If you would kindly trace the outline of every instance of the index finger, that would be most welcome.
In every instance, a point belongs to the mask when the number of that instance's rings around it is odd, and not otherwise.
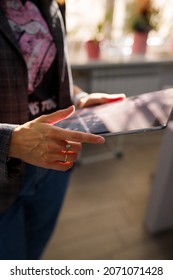
[[[64,140],[77,142],[84,143],[99,144],[103,144],[105,141],[104,137],[90,133],[81,132],[77,131],[63,129],[59,129],[61,130],[61,135],[60,133],[58,137],[62,139],[60,140]]]

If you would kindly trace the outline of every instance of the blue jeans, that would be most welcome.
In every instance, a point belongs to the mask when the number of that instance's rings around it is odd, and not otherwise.
[[[64,198],[66,192],[71,171],[61,172],[59,171],[49,170],[33,166],[28,164],[26,170],[26,175],[20,195],[14,204],[4,213],[0,215],[0,260],[14,260],[39,259],[41,256],[55,226]]]

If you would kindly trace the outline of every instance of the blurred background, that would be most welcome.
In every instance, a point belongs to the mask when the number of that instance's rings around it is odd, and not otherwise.
[[[173,259],[173,178],[172,171],[173,165],[172,142],[173,137],[172,120],[165,130],[154,132],[106,138],[106,145],[97,147],[88,145],[84,145],[82,153],[73,171],[69,188],[59,221],[51,240],[42,259]],[[173,87],[173,0],[66,0],[66,20],[67,42],[74,82],[88,92],[105,92],[112,93],[125,92],[127,96]]]
[[[146,0],[95,0],[94,2],[91,0],[86,1],[84,0],[66,0],[67,9],[66,10],[67,18],[66,16],[68,37],[69,44],[74,44],[72,49],[70,47],[70,53],[74,51],[79,55],[79,51],[78,48],[83,48],[86,41],[96,39],[100,40],[102,55],[105,59],[118,57],[119,55],[128,56],[132,54],[132,48],[134,37],[136,31],[141,31],[140,33],[148,32],[147,42],[148,52],[153,53],[159,52],[159,54],[166,53],[172,54],[173,50],[172,34],[173,32],[173,10],[172,12],[173,4],[173,0],[154,0],[150,1]]]

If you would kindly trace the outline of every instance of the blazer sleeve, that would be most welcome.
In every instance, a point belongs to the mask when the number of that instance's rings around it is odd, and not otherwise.
[[[13,131],[17,125],[5,124],[0,124],[0,182],[7,182],[9,178],[14,177],[19,172],[15,172],[19,170],[19,165],[21,161],[17,159],[8,159],[8,153],[12,135]],[[13,165],[12,163],[13,161]]]

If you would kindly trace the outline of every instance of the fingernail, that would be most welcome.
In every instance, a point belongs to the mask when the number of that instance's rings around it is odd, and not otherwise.
[[[103,137],[99,136],[97,139],[97,143],[101,144],[105,143],[105,139]]]

